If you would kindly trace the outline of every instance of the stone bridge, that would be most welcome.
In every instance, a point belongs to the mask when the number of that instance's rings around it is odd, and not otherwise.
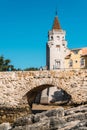
[[[71,102],[76,104],[87,103],[87,70],[83,70],[85,69],[81,70],[69,70],[63,71],[65,70],[49,71],[26,71],[8,72],[0,72],[0,105],[3,106],[7,107],[24,105],[28,104],[31,105],[38,92],[39,92],[44,89],[48,87],[55,86],[62,89],[63,90],[68,94],[71,96]]]

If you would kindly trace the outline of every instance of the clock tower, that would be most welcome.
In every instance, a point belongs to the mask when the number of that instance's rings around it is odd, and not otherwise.
[[[63,69],[65,68],[64,61],[65,57],[67,54],[69,50],[68,51],[67,45],[67,41],[65,39],[66,32],[61,28],[58,18],[58,16],[55,16],[54,21],[52,28],[53,29],[49,31],[48,34],[48,41],[46,47],[46,65],[48,70],[59,69]]]

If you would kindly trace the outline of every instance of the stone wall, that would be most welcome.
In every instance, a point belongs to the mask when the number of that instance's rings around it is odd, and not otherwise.
[[[59,71],[39,71],[31,72],[33,71],[27,72],[23,71],[15,72],[0,72],[0,107],[17,107],[21,105],[27,105],[29,102],[30,106],[33,101],[38,92],[48,87],[55,86],[62,89],[68,93],[71,97],[71,102],[77,104],[86,103],[87,101],[87,70],[71,70],[63,71],[57,70]]]
[[[13,122],[18,118],[31,113],[30,109],[28,108],[30,107],[14,107],[16,108],[12,107],[7,108],[5,107],[0,107],[0,124],[4,122],[8,122],[12,123]]]

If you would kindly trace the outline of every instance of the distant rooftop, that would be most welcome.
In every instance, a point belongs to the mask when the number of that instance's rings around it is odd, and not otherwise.
[[[82,55],[80,56],[87,56],[87,47],[83,47],[85,48],[79,48],[71,49],[69,53],[65,58],[65,59],[69,59],[71,55],[71,51],[77,51],[82,50]]]
[[[87,55],[87,48],[82,48],[82,54],[83,56]]]

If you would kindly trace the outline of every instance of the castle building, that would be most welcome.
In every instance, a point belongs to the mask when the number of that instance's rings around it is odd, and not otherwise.
[[[55,16],[53,25],[52,28],[53,29],[48,32],[48,41],[46,45],[46,65],[48,70],[63,69],[76,69],[87,68],[87,47],[83,48],[71,49],[71,50],[67,48],[67,41],[65,39],[66,32],[61,28],[58,18],[58,16]]]
[[[71,49],[71,50],[67,48],[67,41],[65,39],[66,32],[63,29],[62,31],[57,15],[54,20],[53,26],[51,31],[48,32],[48,40],[46,48],[47,49],[46,54],[47,52],[46,57],[46,65],[48,70],[59,69],[77,69],[86,68],[87,70],[87,47],[83,48]],[[68,97],[66,93],[62,90],[57,88],[57,86],[52,86],[54,87],[50,87],[45,89],[40,93],[37,96],[35,101],[36,103],[45,104],[52,104],[50,103],[59,104],[64,103],[68,101],[68,98],[65,97]]]
[[[55,16],[54,22],[53,25],[52,30],[48,32],[48,40],[46,50],[46,65],[48,70],[58,69],[62,69],[65,68],[65,60],[64,60],[66,56],[69,52],[69,49],[67,47],[67,41],[65,39],[66,32],[61,28],[58,18],[58,16]]]

